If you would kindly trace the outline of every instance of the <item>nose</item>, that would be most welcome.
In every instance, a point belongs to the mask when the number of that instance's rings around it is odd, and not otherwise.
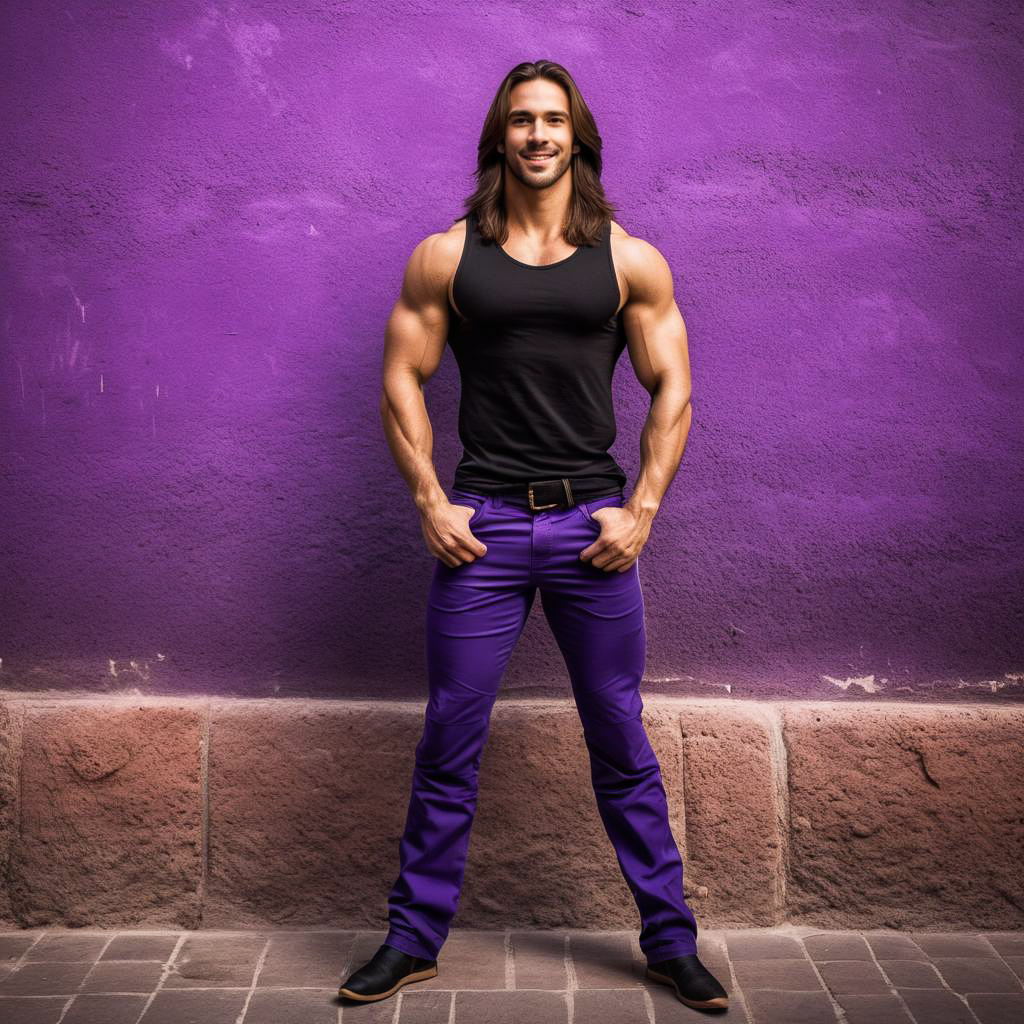
[[[536,148],[540,148],[540,144],[546,143],[546,135],[543,130],[544,125],[542,121],[535,121],[529,134],[529,140]]]

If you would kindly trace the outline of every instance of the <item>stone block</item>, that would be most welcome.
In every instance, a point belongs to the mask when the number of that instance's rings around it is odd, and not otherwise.
[[[679,718],[684,754],[683,778],[686,818],[684,875],[688,897],[699,922],[706,927],[769,926],[784,919],[784,804],[785,782],[780,761],[781,743],[773,712],[763,707],[710,700],[680,703]]]
[[[21,704],[0,698],[0,927],[14,927],[21,922],[16,921],[9,888],[12,855],[17,840],[20,809],[19,802],[20,788],[18,780],[23,718]]]
[[[383,928],[387,916],[386,897],[399,869],[399,849],[424,711],[421,705],[394,703],[228,700],[215,702],[211,710],[208,780],[209,800],[209,859],[204,926],[258,926],[262,924],[323,924],[343,928]]]
[[[10,860],[10,895],[15,915],[22,925],[164,925],[198,927],[202,866],[201,766],[203,714],[200,704],[146,699],[105,702],[71,700],[25,704],[21,761],[21,830]]]
[[[862,702],[855,705],[796,704],[783,707],[789,778],[790,834],[790,920],[836,927],[1020,928],[1024,923],[1024,829],[1024,791],[1018,782],[1024,771],[1024,709],[950,705],[908,706]]]
[[[536,701],[496,704],[481,765],[478,804],[456,926],[608,929],[639,928],[639,915],[598,812],[590,775],[589,757],[577,711],[572,703]],[[661,768],[672,830],[681,851],[685,834],[681,743],[676,712],[655,701],[644,706],[643,724]]]
[[[695,897],[691,905],[705,927],[769,926],[782,921],[784,894],[784,780],[779,733],[773,712],[763,707],[742,705],[724,700],[682,701],[678,717],[683,738],[683,775],[686,804],[686,891]]]

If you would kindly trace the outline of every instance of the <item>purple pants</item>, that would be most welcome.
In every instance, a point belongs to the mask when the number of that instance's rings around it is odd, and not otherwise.
[[[488,550],[475,560],[451,568],[437,558],[429,593],[427,631],[429,694],[422,736],[416,748],[412,790],[400,852],[400,872],[388,897],[389,930],[384,943],[414,956],[437,959],[458,904],[476,805],[478,771],[501,678],[539,588],[543,610],[566,663],[589,754],[592,782],[600,815],[642,919],[639,944],[649,964],[696,951],[697,921],[684,900],[681,857],[671,831],[660,767],[641,721],[643,705],[639,692],[645,661],[644,606],[637,561],[625,572],[603,570],[578,557],[600,534],[600,522],[590,516],[598,508],[623,505],[622,492],[538,513],[501,498],[456,491],[449,500],[475,508],[468,526]]]

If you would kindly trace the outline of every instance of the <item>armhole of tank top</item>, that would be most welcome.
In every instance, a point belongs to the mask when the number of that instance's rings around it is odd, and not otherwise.
[[[470,219],[473,213],[469,212],[466,216],[465,221],[466,227],[463,247],[458,265],[448,288],[448,301],[451,308],[459,318],[459,323],[465,323],[466,319],[457,307],[455,303],[454,295],[457,281],[461,270],[465,261],[470,242],[470,234],[471,230]]]
[[[607,236],[606,241],[607,259],[612,281],[616,296],[616,301],[615,310],[612,315],[613,319],[619,317],[621,313],[620,309],[623,299],[621,287],[619,283],[612,253],[612,245],[611,241],[612,229],[611,218],[607,225]]]

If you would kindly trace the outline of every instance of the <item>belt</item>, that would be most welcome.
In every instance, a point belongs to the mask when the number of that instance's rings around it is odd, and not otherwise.
[[[543,480],[535,480],[519,485],[517,490],[501,491],[501,497],[513,504],[536,511],[553,508],[571,508],[579,502],[606,495],[619,492],[621,488],[606,489],[596,492],[575,492],[568,477]]]

